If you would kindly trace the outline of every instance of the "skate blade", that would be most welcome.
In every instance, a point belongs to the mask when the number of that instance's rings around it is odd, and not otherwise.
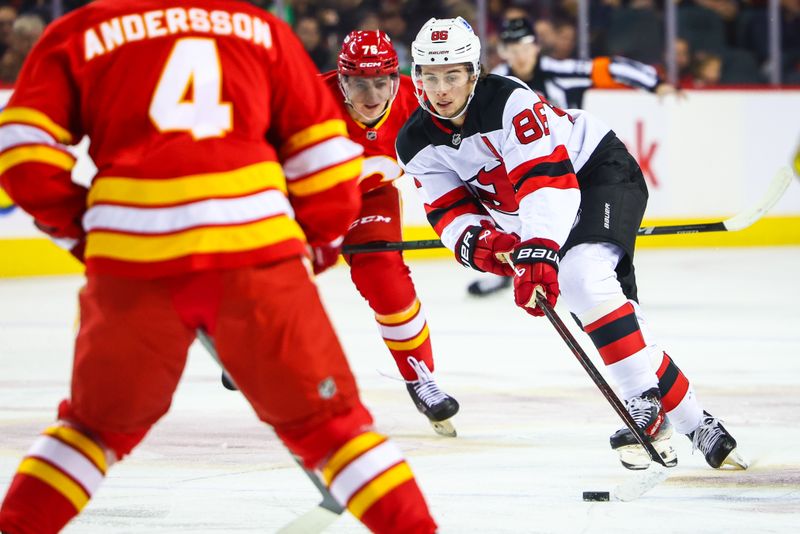
[[[430,423],[436,433],[442,436],[447,437],[457,437],[457,432],[450,419],[442,421],[430,421]]]
[[[653,462],[646,450],[638,444],[628,446],[620,447],[616,449],[619,455],[620,461],[625,468],[631,470],[647,470]],[[653,442],[654,447],[664,461],[667,467],[675,467],[677,464],[677,455],[674,449],[669,443],[659,442]],[[656,463],[657,466],[664,467],[657,463]]]
[[[728,466],[734,469],[741,470],[745,470],[750,466],[750,462],[740,454],[735,447],[729,454],[723,462],[721,467]]]

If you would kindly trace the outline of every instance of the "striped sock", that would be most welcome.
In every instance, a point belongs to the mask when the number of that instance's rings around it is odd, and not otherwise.
[[[407,307],[399,312],[391,314],[374,314],[386,346],[390,351],[404,379],[409,380],[417,380],[416,371],[407,363],[407,358],[411,356],[418,361],[423,361],[431,371],[434,365],[430,336],[426,318],[419,299],[415,298],[413,302]]]
[[[422,533],[435,532],[436,527],[410,468],[406,462],[401,451],[383,435],[373,432],[364,432],[346,443],[335,452],[322,468],[323,480],[336,500],[344,506],[373,532],[390,533],[418,532]]]
[[[104,478],[109,465],[104,448],[89,436],[75,428],[60,423],[46,429],[33,444],[17,470],[0,511],[0,529],[16,532],[35,532],[39,534],[48,534],[60,531],[66,523],[83,509]]]

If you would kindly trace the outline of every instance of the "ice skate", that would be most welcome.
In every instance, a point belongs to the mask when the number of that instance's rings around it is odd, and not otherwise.
[[[669,441],[674,431],[665,416],[660,399],[660,395],[657,388],[651,388],[640,395],[625,402],[628,411],[635,422],[650,439],[653,446],[668,467],[674,467],[677,463],[677,455]],[[622,428],[610,437],[611,448],[619,453],[621,463],[625,468],[633,470],[643,470],[649,467],[652,460],[647,452],[638,442],[631,431],[627,428]]]
[[[456,437],[457,433],[450,419],[459,411],[459,404],[455,399],[441,391],[435,382],[431,373],[424,362],[418,361],[412,357],[408,357],[407,361],[416,372],[419,379],[412,381],[406,383],[408,391],[418,410],[427,417],[436,433],[448,437]]]
[[[693,450],[700,450],[711,467],[716,469],[728,466],[734,469],[748,469],[749,463],[737,450],[737,442],[722,425],[722,421],[704,411],[700,426],[686,436],[692,441]]]
[[[507,288],[512,285],[512,278],[503,276],[495,276],[488,278],[481,278],[476,280],[469,284],[467,290],[470,295],[481,297],[490,295]]]

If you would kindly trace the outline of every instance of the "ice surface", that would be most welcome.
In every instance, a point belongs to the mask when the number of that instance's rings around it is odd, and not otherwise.
[[[350,283],[347,268],[339,267],[320,277],[321,290],[356,372],[364,397],[379,424],[406,451],[443,533],[607,532],[797,532],[800,524],[800,365],[799,248],[644,251],[637,253],[639,294],[651,328],[690,379],[706,409],[724,420],[753,466],[747,472],[713,471],[682,436],[673,438],[680,462],[665,482],[634,502],[588,503],[581,500],[583,490],[608,491],[628,476],[608,446],[608,436],[622,425],[546,320],[533,318],[514,307],[510,291],[483,300],[467,297],[465,287],[474,275],[450,260],[412,263],[412,271],[429,320],[436,356],[436,375],[442,388],[460,401],[462,409],[455,421],[460,436],[454,440],[437,436],[414,408],[403,385],[381,374],[398,375],[379,336],[370,311]],[[75,534],[139,533],[272,532],[315,505],[320,496],[267,428],[259,423],[239,394],[222,389],[215,364],[196,343],[171,410],[130,458],[116,466],[90,505],[64,532]],[[79,277],[0,280],[0,492],[4,492],[21,457],[36,435],[53,419],[57,402],[67,393]],[[366,532],[353,518],[344,515],[328,531],[333,533]],[[589,353],[596,356],[586,336],[575,332]],[[565,308],[557,308],[570,325]]]

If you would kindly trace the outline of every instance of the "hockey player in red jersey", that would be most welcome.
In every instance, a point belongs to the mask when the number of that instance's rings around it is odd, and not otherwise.
[[[388,36],[382,31],[353,31],[344,40],[337,64],[337,70],[324,74],[324,80],[338,98],[344,112],[350,137],[364,147],[364,166],[358,183],[363,198],[361,210],[345,236],[344,243],[350,245],[401,240],[401,208],[399,191],[393,182],[404,174],[396,161],[395,142],[398,131],[418,105],[411,78],[399,74],[397,55]],[[451,419],[460,407],[455,399],[441,391],[433,378],[434,362],[429,330],[424,312],[401,252],[391,252],[361,253],[346,256],[353,283],[374,311],[377,324],[386,345],[393,356],[415,405],[430,421],[436,432],[446,436],[456,436]]]
[[[306,247],[329,250],[345,235],[361,204],[357,183],[362,167],[362,146],[349,140],[341,114],[298,40],[285,23],[244,1],[99,0],[52,23],[28,57],[9,105],[0,116],[0,182],[10,197],[53,237],[64,243],[86,264],[86,285],[80,296],[80,318],[69,398],[59,405],[58,420],[37,438],[17,470],[0,509],[0,531],[6,534],[51,534],[59,531],[88,503],[112,465],[127,456],[168,409],[197,328],[213,336],[220,359],[258,415],[308,468],[318,469],[334,497],[375,533],[435,532],[436,527],[412,473],[399,448],[371,428],[372,418],[360,401],[356,385],[310,276]],[[89,151],[99,170],[88,189],[72,183],[70,173],[75,161],[66,148],[86,135],[91,139]]]
[[[677,464],[677,457],[669,442],[673,427],[690,438],[712,467],[748,465],[736,452],[736,441],[716,418],[703,411],[687,378],[648,333],[638,300],[633,264],[635,238],[647,202],[647,190],[640,168],[613,132],[596,118],[580,110],[566,112],[545,102],[520,81],[495,75],[480,75],[480,41],[462,18],[427,21],[412,44],[413,76],[421,108],[410,118],[397,137],[399,163],[417,182],[431,224],[462,265],[484,272],[513,276],[515,303],[533,316],[543,315],[533,299],[535,289],[542,290],[553,306],[560,295],[595,344],[629,411],[669,465]],[[651,460],[625,427],[611,437],[611,447],[619,452],[622,464],[631,469],[647,469]]]

